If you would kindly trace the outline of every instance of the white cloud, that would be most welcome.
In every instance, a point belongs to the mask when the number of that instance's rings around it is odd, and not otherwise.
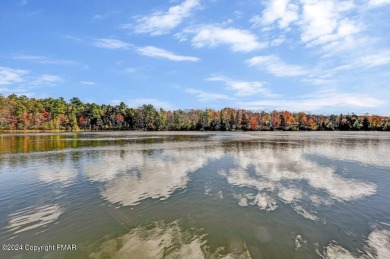
[[[375,67],[388,64],[390,63],[390,50],[383,50],[381,51],[377,51],[377,53],[375,54],[367,55],[359,57],[357,61],[357,65],[359,65],[371,68],[371,67]]]
[[[212,81],[217,81],[224,82],[227,86],[228,90],[236,91],[235,92],[237,97],[238,96],[250,96],[258,94],[268,97],[274,97],[278,95],[272,93],[270,90],[265,87],[263,82],[257,81],[250,81],[252,82],[245,81],[241,81],[233,80],[228,78],[220,77],[212,77],[205,80]]]
[[[128,67],[124,69],[124,72],[127,73],[131,74],[136,72],[137,70],[137,69],[132,67]]]
[[[32,97],[34,94],[35,93],[29,92],[29,89],[27,89],[20,87],[16,87],[8,88],[0,87],[0,94],[4,95],[4,96],[12,94],[23,95],[30,97]]]
[[[115,100],[111,100],[111,103],[114,105],[119,105],[122,101],[118,99],[113,99]]]
[[[265,26],[269,25],[275,22],[278,22],[279,28],[287,28],[290,24],[298,19],[298,5],[291,3],[293,1],[287,0],[270,0],[264,10],[262,16],[255,16],[250,20],[256,27]]]
[[[317,74],[321,73],[322,77],[334,78],[336,74],[341,72],[344,73],[349,70],[364,69],[368,69],[372,68],[386,65],[390,64],[390,49],[381,49],[383,50],[377,49],[374,54],[373,51],[369,49],[366,53],[359,53],[361,54],[346,59],[344,64],[340,64],[330,69],[321,69]]]
[[[83,38],[82,40],[81,38],[70,35],[61,35],[61,37],[65,39],[70,40],[77,42],[83,42]]]
[[[154,106],[156,108],[163,108],[167,110],[174,110],[175,108],[175,106],[169,103],[169,102],[157,100],[158,99],[148,98],[136,98],[138,99],[134,99],[130,100],[127,102],[128,106],[136,108],[145,104],[150,104]]]
[[[270,55],[268,56],[257,56],[247,60],[246,62],[249,66],[253,66],[279,77],[296,76],[300,76],[305,75],[309,73],[304,67],[297,65],[293,65],[285,63],[278,57],[276,56]]]
[[[96,85],[96,83],[91,81],[81,81],[80,83],[84,85]]]
[[[93,16],[93,19],[97,20],[101,20],[106,19],[115,15],[119,13],[116,11],[109,11],[111,12],[107,12],[102,14],[97,14]]]
[[[94,44],[95,46],[100,48],[115,49],[129,49],[132,45],[128,43],[119,40],[113,39],[108,39],[102,38],[104,39],[99,39],[95,40]]]
[[[164,12],[160,11],[152,13],[150,16],[141,17],[137,18],[137,24],[134,26],[128,24],[121,27],[127,28],[133,27],[135,33],[147,33],[153,35],[160,35],[169,33],[173,29],[180,25],[185,18],[189,17],[194,9],[200,6],[199,0],[187,0],[179,5],[173,6],[168,9],[168,11]]]
[[[307,42],[318,38],[322,36],[331,34],[337,27],[337,13],[333,10],[335,9],[333,1],[312,1],[303,1],[303,23],[302,27],[303,31],[301,38],[303,42]]]
[[[198,100],[202,102],[214,101],[219,100],[230,100],[233,99],[227,96],[227,95],[212,93],[206,92],[198,89],[188,88],[185,91],[190,94],[195,95]]]
[[[25,81],[24,76],[30,72],[28,71],[19,69],[15,69],[4,67],[0,67],[0,85],[11,85],[15,83],[19,83]]]
[[[305,96],[307,97],[290,100],[279,100],[277,103],[273,100],[267,100],[252,102],[238,103],[241,107],[255,110],[270,109],[287,110],[295,112],[302,111],[318,111],[322,109],[328,109],[333,107],[352,108],[350,109],[363,108],[374,108],[379,107],[387,103],[383,100],[362,94],[346,93],[340,93],[334,92],[325,94],[323,93],[319,93],[315,95]]]
[[[326,44],[321,47],[322,58],[331,57],[336,57],[340,58],[351,55],[356,57],[356,53],[365,50],[372,50],[377,51],[371,47],[376,43],[376,39],[364,35],[360,35],[356,37],[347,37],[343,39],[335,40]]]
[[[320,45],[346,38],[361,31],[361,26],[358,22],[347,17],[346,13],[355,9],[356,7],[353,2],[348,0],[344,1],[337,1],[333,0],[325,1],[301,0],[302,6],[302,15],[300,22],[302,32],[301,37],[302,42],[314,45]]]
[[[369,0],[368,2],[368,6],[371,7],[378,7],[390,4],[390,0]]]
[[[53,64],[66,65],[70,65],[75,64],[75,62],[71,60],[55,59],[51,59],[47,57],[43,56],[39,56],[21,55],[16,55],[11,57],[12,59],[28,61],[43,64]]]
[[[177,55],[171,52],[152,46],[145,46],[147,47],[142,47],[137,49],[139,54],[146,56],[160,58],[168,59],[174,61],[187,61],[196,62],[200,60],[199,58],[190,56],[183,56]]]
[[[162,49],[152,46],[148,46],[144,47],[137,47],[137,52],[141,55],[158,58],[163,58],[168,59],[174,61],[188,61],[195,62],[200,61],[200,59],[196,57],[188,56],[180,56],[166,50]],[[99,39],[94,41],[94,43],[96,47],[112,49],[123,49],[127,50],[131,47],[136,47],[133,45],[119,40],[113,39]]]
[[[32,83],[32,85],[38,86],[45,85],[51,85],[59,83],[63,81],[64,80],[60,77],[55,75],[46,74],[41,76],[40,76],[35,79]]]
[[[359,10],[354,1],[350,0],[336,1],[338,0],[302,0],[298,1],[290,0],[268,0],[262,15],[253,16],[250,21],[257,27],[263,28],[263,33],[267,31],[275,32],[279,35],[292,29],[297,30],[296,34],[300,35],[300,41],[308,47],[312,47],[319,46],[327,49],[323,51],[333,51],[334,46],[351,49],[356,47],[355,41],[359,41],[360,35],[366,25],[361,19],[361,15],[358,14]],[[283,30],[275,30],[274,23],[278,28]],[[292,24],[296,26],[291,27]]]
[[[46,74],[40,75],[34,74],[27,70],[15,69],[10,68],[6,67],[0,67],[0,86],[4,85],[5,87],[0,87],[0,93],[5,94],[22,94],[28,96],[32,96],[35,94],[31,92],[31,89],[36,88],[42,86],[54,85],[63,81],[61,77],[54,75]]]
[[[192,39],[192,45],[198,48],[207,47],[216,47],[222,45],[228,45],[235,52],[248,52],[260,49],[267,46],[263,43],[258,42],[257,37],[250,32],[246,30],[242,30],[230,27],[231,28],[224,28],[212,25],[205,25],[193,30],[187,30],[187,33],[192,33],[196,35]]]

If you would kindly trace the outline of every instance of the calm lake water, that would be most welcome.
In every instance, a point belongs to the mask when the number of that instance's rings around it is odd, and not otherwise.
[[[390,258],[390,134],[379,132],[279,132],[223,133],[169,132],[160,133],[134,132],[111,132],[103,133],[0,135],[0,244],[22,245],[23,251],[0,251],[0,258]],[[60,251],[48,245],[76,244],[76,251]],[[33,245],[49,251],[31,252]]]

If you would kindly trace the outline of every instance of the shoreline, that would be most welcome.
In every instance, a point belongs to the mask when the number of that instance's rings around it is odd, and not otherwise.
[[[42,133],[72,133],[95,132],[390,132],[389,130],[366,130],[368,131],[362,130],[304,130],[306,129],[298,130],[285,130],[281,129],[267,130],[246,130],[248,131],[240,130],[229,131],[213,130],[156,130],[132,130],[112,129],[107,130],[79,130],[75,131],[65,130],[0,130],[0,135],[5,134],[17,134]]]

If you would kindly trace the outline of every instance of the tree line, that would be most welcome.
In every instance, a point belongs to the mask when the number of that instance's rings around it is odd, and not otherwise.
[[[68,131],[91,130],[145,130],[149,131],[166,130],[200,130],[223,131],[248,130],[252,131],[267,130],[367,130],[390,131],[390,117],[371,115],[342,114],[338,115],[329,115],[311,114],[302,112],[296,113],[285,111],[259,112],[241,109],[225,108],[218,110],[209,109],[201,110],[195,109],[167,111],[161,108],[157,110],[152,104],[146,104],[136,108],[129,107],[123,102],[117,105],[99,105],[95,103],[83,103],[79,98],[75,97],[67,101],[63,98],[51,98],[37,99],[13,94],[6,97],[0,95],[0,130],[64,130]]]

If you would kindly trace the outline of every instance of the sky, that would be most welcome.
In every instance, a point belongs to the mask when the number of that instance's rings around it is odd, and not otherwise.
[[[256,111],[284,110],[328,114],[349,113],[390,115],[390,0],[176,0],[166,1],[156,0],[140,1],[120,0],[112,1],[90,0],[1,0],[0,5],[0,95],[7,96],[14,93],[36,98],[63,97],[67,100],[78,96],[82,101],[116,105],[122,101],[131,107],[149,104],[166,109],[220,109],[226,107],[250,109]]]

